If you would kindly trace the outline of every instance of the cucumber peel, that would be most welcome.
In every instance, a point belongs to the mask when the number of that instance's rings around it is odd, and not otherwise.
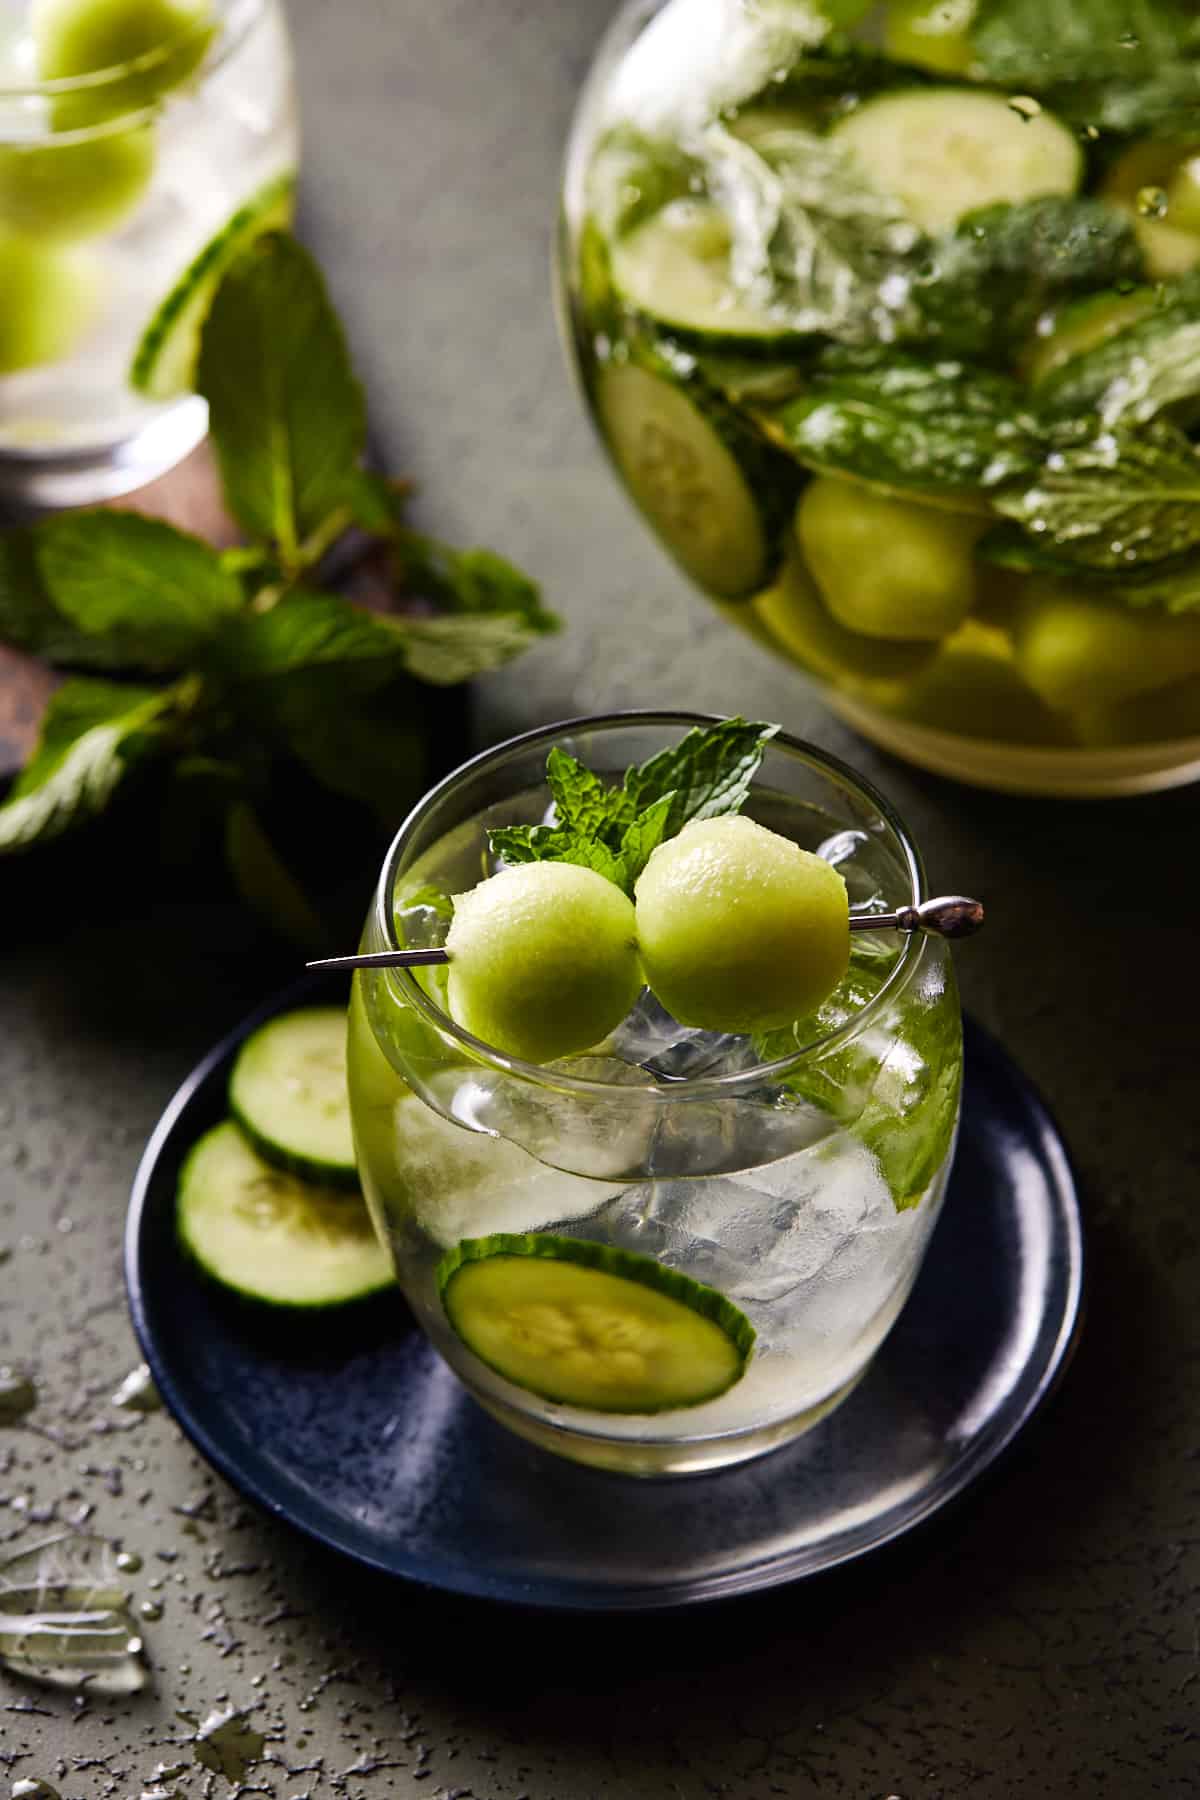
[[[698,1405],[721,1395],[741,1377],[752,1352],[756,1332],[744,1314],[720,1292],[640,1254],[586,1240],[541,1233],[503,1234],[463,1240],[443,1257],[436,1270],[437,1287],[448,1321],[467,1347],[502,1378],[549,1401],[608,1413],[651,1414]]]
[[[340,1006],[297,1009],[269,1021],[244,1041],[234,1063],[229,1084],[229,1110],[263,1160],[307,1180],[355,1192],[358,1184],[346,1082],[346,1012]]]
[[[253,240],[268,231],[287,228],[292,218],[295,176],[289,171],[272,179],[236,210],[183,271],[151,317],[136,348],[129,372],[131,386],[152,400],[166,401],[191,392],[202,326],[225,269]]]
[[[181,1244],[207,1274],[244,1297],[281,1307],[312,1308],[340,1305],[380,1291],[393,1283],[391,1264],[361,1201],[342,1192],[309,1184],[262,1161],[234,1121],[225,1121],[205,1134],[191,1149],[181,1171],[177,1199],[177,1229]]]

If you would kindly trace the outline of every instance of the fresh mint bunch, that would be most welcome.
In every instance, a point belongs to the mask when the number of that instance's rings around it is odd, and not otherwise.
[[[509,864],[543,861],[564,861],[591,868],[630,893],[655,848],[691,821],[740,811],[768,743],[780,728],[735,717],[711,727],[693,727],[677,745],[626,771],[619,785],[611,785],[559,747],[550,750],[546,778],[554,801],[554,823],[500,828],[489,833],[491,851]]]
[[[320,784],[392,823],[424,776],[423,711],[418,683],[446,686],[502,664],[557,626],[528,579],[492,551],[451,549],[409,527],[402,487],[364,469],[366,410],[341,329],[316,265],[297,241],[283,233],[261,237],[228,269],[203,329],[197,383],[210,408],[210,429],[229,510],[245,532],[246,543],[226,553],[164,522],[113,509],[66,514],[0,536],[0,639],[66,672],[44,718],[38,745],[0,810],[0,854],[22,850],[95,819],[137,778],[155,770],[171,812],[187,814],[200,792],[223,817],[225,850],[242,893],[297,937],[315,940],[321,924],[272,840],[270,810],[280,771],[298,763]],[[330,555],[346,535],[390,564],[405,610],[373,613],[321,586]]]

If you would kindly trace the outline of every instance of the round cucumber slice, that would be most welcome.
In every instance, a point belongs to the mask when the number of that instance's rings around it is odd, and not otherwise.
[[[347,1091],[346,1060],[347,1019],[343,1008],[321,1007],[297,1010],[272,1020],[246,1039],[234,1063],[229,1085],[229,1109],[259,1153],[270,1163],[306,1179],[353,1191],[358,1185]]]
[[[224,270],[247,245],[265,232],[286,228],[291,221],[294,198],[294,175],[289,171],[273,179],[240,207],[186,268],[152,316],[141,337],[130,368],[130,385],[151,399],[166,401],[191,391],[202,325]]]
[[[676,199],[612,244],[611,253],[612,280],[617,291],[627,304],[677,331],[721,342],[750,342],[769,345],[796,335],[736,292],[729,266],[730,235],[721,209],[706,199]]]
[[[437,1283],[447,1318],[461,1340],[497,1375],[549,1401],[610,1413],[650,1414],[701,1404],[722,1394],[741,1377],[752,1351],[755,1333],[747,1317],[721,1293],[641,1255],[589,1241],[546,1234],[497,1234],[461,1242],[438,1264]]]
[[[899,199],[914,222],[930,233],[947,229],[965,214],[992,204],[1019,202],[1049,195],[1071,195],[1077,190],[1085,167],[1082,150],[1071,130],[1043,109],[1029,115],[1001,95],[955,87],[935,87],[884,95],[865,104],[836,123],[831,132],[855,158],[863,174],[881,190]]]
[[[600,369],[594,385],[598,416],[614,458],[634,500],[687,573],[703,587],[722,598],[737,598],[762,586],[769,572],[770,537],[757,496],[730,445],[733,430],[723,430],[726,416],[675,383],[632,363],[608,363]]]
[[[191,1150],[181,1172],[177,1201],[177,1226],[182,1243],[209,1275],[242,1295],[279,1306],[320,1307],[344,1304],[391,1285],[392,1267],[360,1199],[310,1185],[262,1161],[235,1122],[226,1121],[206,1134]]]

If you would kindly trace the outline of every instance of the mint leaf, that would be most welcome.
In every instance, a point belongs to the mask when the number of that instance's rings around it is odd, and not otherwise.
[[[1093,592],[1120,605],[1182,613],[1200,609],[1200,560],[1187,555],[1159,560],[1132,570],[1124,565],[1113,570],[1074,563],[1062,550],[1046,547],[1015,525],[1003,524],[988,532],[976,547],[976,553],[991,564],[1026,574],[1040,574],[1073,583],[1077,587],[1084,583]]]
[[[35,554],[35,540],[32,531],[14,529],[0,534],[0,639],[15,648],[59,666],[101,669],[128,667],[153,667],[158,659],[136,655],[133,645],[122,641],[118,633],[95,638],[82,630],[56,607],[44,583]]]
[[[890,488],[970,493],[993,487],[1036,468],[1038,452],[1032,419],[1023,410],[1023,391],[1008,377],[953,361],[925,362],[909,355],[834,348],[824,354],[812,373],[807,395],[760,416],[765,431],[794,457],[811,469],[847,474]]]
[[[901,203],[864,180],[849,154],[836,141],[792,129],[766,134],[747,144],[720,124],[707,127],[698,142],[704,186],[726,215],[731,229],[730,273],[736,290],[794,332],[819,333],[857,344],[893,338],[908,309],[908,283],[889,283],[887,277],[905,267],[921,240],[920,232],[904,217]]]
[[[424,715],[403,678],[382,691],[357,698],[352,708],[338,702],[336,680],[319,689],[310,677],[288,678],[256,693],[255,719],[327,788],[369,808],[385,826],[395,827],[416,800],[426,768]]]
[[[228,623],[209,649],[208,665],[241,688],[305,670],[326,670],[338,681],[353,683],[355,693],[385,684],[403,668],[406,647],[387,616],[374,614],[335,595],[296,587],[266,612],[245,611]]]
[[[779,732],[779,726],[733,717],[713,726],[697,726],[677,744],[627,772],[622,787],[638,813],[668,794],[672,801],[663,837],[674,836],[687,822],[741,811],[769,740]]]
[[[1036,399],[1039,409],[1051,417],[1072,418],[1095,411],[1103,425],[1139,424],[1184,401],[1200,398],[1200,277],[1193,275],[1166,289],[1162,303],[1090,349],[1066,361],[1037,386]]]
[[[1182,433],[1162,420],[1139,432],[1101,431],[1090,440],[1051,453],[1031,486],[993,494],[994,507],[1035,535],[1038,543],[1074,562],[1100,569],[1128,571],[1134,565],[1177,556],[1200,546],[1200,457]]]
[[[524,616],[513,612],[475,615],[396,616],[388,621],[402,650],[407,670],[418,679],[437,686],[454,685],[495,669],[534,646],[544,628],[530,625]]]
[[[223,621],[242,609],[241,587],[210,546],[164,522],[130,513],[98,511],[58,515],[39,524],[33,533],[33,553],[39,576],[54,608],[77,631],[102,643],[106,660],[158,667],[181,667],[210,640]]]
[[[937,240],[913,292],[921,323],[920,335],[930,334],[940,346],[957,355],[997,355],[1008,363],[1013,339],[1028,333],[1041,311],[1067,297],[1141,278],[1144,267],[1133,221],[1099,199],[1052,196],[1019,203],[993,205],[964,216],[951,234]]]
[[[197,374],[197,389],[209,403],[211,432],[229,506],[246,531],[276,545],[286,566],[297,562],[303,540],[346,502],[347,484],[366,444],[363,394],[353,374],[342,329],[316,265],[300,245],[287,234],[269,234],[256,240],[228,269],[219,287],[203,329]]]
[[[504,558],[485,549],[456,550],[428,536],[405,530],[398,541],[397,570],[405,591],[419,595],[449,613],[469,615],[508,614],[522,621],[535,633],[557,631],[558,619],[542,607],[539,587]]]
[[[619,858],[624,870],[624,884],[628,890],[632,889],[653,852],[668,834],[669,825],[677,796],[669,792],[650,804],[632,820],[622,835]]]
[[[565,861],[591,868],[629,893],[654,849],[689,821],[738,811],[744,802],[766,745],[779,728],[734,718],[712,727],[694,727],[676,746],[627,771],[620,786],[610,786],[561,749],[553,748],[548,757],[547,778],[555,803],[555,823],[494,829],[488,834],[492,851],[506,862]]]
[[[0,808],[0,851],[12,852],[58,835],[102,812],[130,768],[165,745],[164,717],[172,705],[173,692],[82,678],[64,683],[51,697],[36,749],[14,785],[9,799]]]
[[[612,786],[556,745],[548,754],[546,777],[554,802],[556,826],[584,836],[612,835],[614,828],[621,829],[632,820],[636,809],[623,789]]]
[[[1094,81],[1103,77],[1127,82],[1156,73],[1191,55],[1200,54],[1200,26],[1193,0],[1052,0],[979,0],[970,33],[973,53],[986,76],[997,83],[1039,92],[1059,82]]]

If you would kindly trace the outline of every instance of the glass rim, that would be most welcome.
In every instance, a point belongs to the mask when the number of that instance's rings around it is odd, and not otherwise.
[[[570,733],[629,727],[693,727],[721,723],[721,714],[631,709],[565,719],[521,733],[473,756],[442,779],[412,808],[398,829],[386,854],[375,896],[376,923],[385,944],[400,951],[393,900],[401,858],[414,831],[432,808],[456,786],[496,760],[514,760],[542,743],[548,747]],[[705,1075],[655,1084],[635,1090],[666,1104],[686,1099],[736,1097],[857,1036],[911,980],[926,952],[926,939],[918,931],[906,934],[901,954],[878,991],[842,1025],[774,1060],[723,1075]],[[404,1001],[415,1008],[442,1036],[451,1038],[475,1059],[521,1080],[543,1087],[593,1098],[632,1091],[627,1084],[580,1076],[510,1055],[465,1030],[438,1006],[408,969],[382,970],[385,982],[395,982]],[[898,840],[910,881],[909,903],[917,906],[926,896],[924,865],[919,851],[901,816],[874,785],[824,749],[781,731],[770,742],[813,766],[871,804]]]
[[[199,87],[233,53],[264,8],[265,0],[233,0],[227,19],[218,15],[209,25],[201,25],[154,46],[121,63],[72,76],[12,83],[0,79],[0,103],[17,100],[48,99],[105,91],[131,76],[154,70],[195,39],[205,36],[211,38],[210,49],[180,87]],[[8,140],[0,128],[0,142],[13,147],[43,148],[46,143],[91,136],[117,125],[128,126],[156,115],[163,98],[173,90],[169,88],[152,102],[107,119],[40,138]]]

